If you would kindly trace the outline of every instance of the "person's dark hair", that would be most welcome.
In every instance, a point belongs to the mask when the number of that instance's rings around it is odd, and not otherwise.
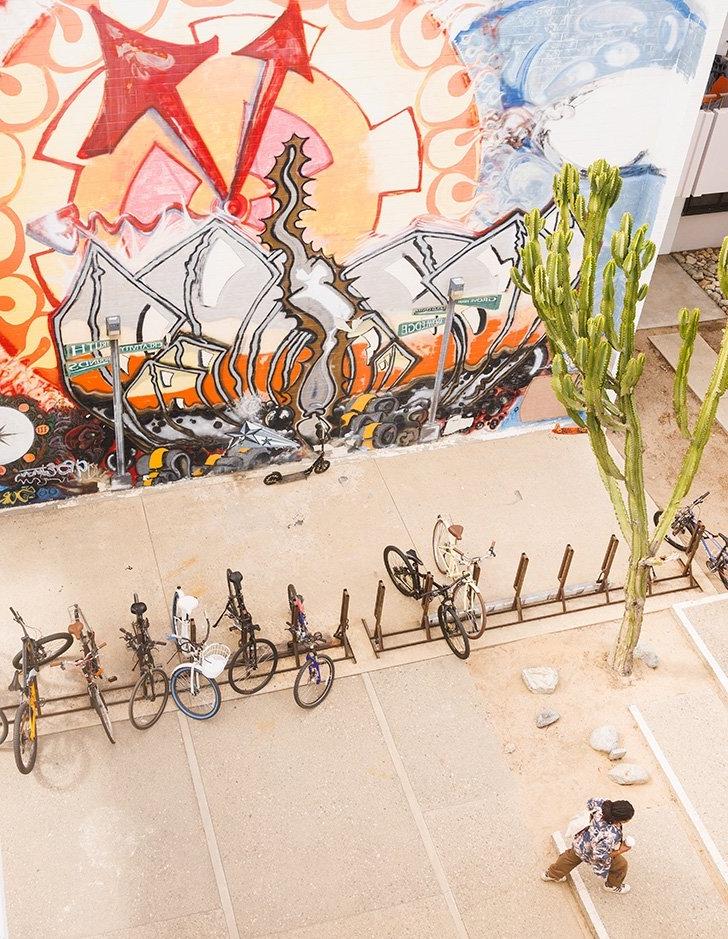
[[[605,800],[602,805],[602,816],[607,823],[629,821],[634,816],[635,812],[634,808],[630,802],[626,800],[617,800],[615,801]]]

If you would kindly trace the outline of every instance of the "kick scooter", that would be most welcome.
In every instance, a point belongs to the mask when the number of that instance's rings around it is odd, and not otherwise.
[[[297,480],[309,477],[312,473],[321,474],[327,471],[331,464],[325,457],[324,447],[325,437],[323,424],[317,421],[316,428],[316,435],[320,447],[320,451],[312,464],[305,469],[285,475],[277,471],[272,472],[265,476],[263,481],[267,485],[272,485],[280,483],[288,483]]]

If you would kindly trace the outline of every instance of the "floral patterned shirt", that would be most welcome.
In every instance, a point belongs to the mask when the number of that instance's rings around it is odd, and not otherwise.
[[[573,842],[573,847],[577,855],[584,861],[590,864],[597,875],[605,879],[608,875],[612,860],[612,853],[620,847],[622,842],[622,831],[619,825],[608,823],[603,819],[602,812],[603,799],[590,799],[587,804],[590,816],[590,822],[589,826],[575,835]]]

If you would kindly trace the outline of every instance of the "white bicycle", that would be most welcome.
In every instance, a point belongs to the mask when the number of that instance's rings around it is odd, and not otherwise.
[[[180,654],[186,656],[188,660],[176,666],[170,676],[170,691],[176,705],[182,713],[195,720],[206,720],[212,718],[219,710],[221,703],[221,693],[216,679],[226,668],[231,652],[229,646],[216,642],[209,643],[210,622],[206,616],[207,628],[203,641],[197,641],[195,622],[191,615],[199,605],[198,599],[185,593],[177,586],[172,603],[172,625],[173,633],[169,638],[174,641]]]
[[[477,639],[483,635],[486,625],[486,607],[481,591],[475,580],[474,573],[475,566],[480,562],[481,557],[469,557],[457,546],[463,535],[463,526],[454,524],[449,517],[438,515],[433,531],[432,540],[433,557],[439,571],[454,580],[462,579],[453,592],[453,603],[470,639]],[[495,540],[489,547],[489,557],[495,557]]]

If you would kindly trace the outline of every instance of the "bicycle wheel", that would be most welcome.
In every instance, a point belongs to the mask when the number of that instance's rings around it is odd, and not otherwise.
[[[446,525],[442,518],[438,518],[433,529],[432,540],[432,550],[436,565],[439,571],[444,574],[447,574],[447,560],[444,548],[446,544],[449,544],[451,538]]]
[[[451,602],[445,601],[438,607],[438,621],[444,637],[452,652],[460,659],[466,659],[470,653],[470,642],[466,631],[460,619],[457,611]]]
[[[316,654],[316,662],[307,662],[302,665],[298,672],[295,680],[293,692],[295,701],[301,708],[308,709],[314,708],[322,702],[330,691],[333,683],[335,669],[333,660],[324,654]]]
[[[717,568],[717,572],[726,590],[728,590],[728,566],[723,565]],[[1,731],[0,736],[1,738]]]
[[[384,549],[384,562],[387,572],[395,586],[403,595],[410,597],[415,595],[417,586],[417,574],[412,561],[396,546],[390,545]]]
[[[136,729],[143,730],[150,728],[161,716],[164,711],[169,695],[169,680],[162,668],[156,668],[144,672],[134,687],[128,706],[129,720]]]
[[[470,639],[479,639],[483,634],[486,627],[486,609],[482,594],[473,584],[466,581],[458,584],[453,591],[452,602],[459,615],[467,634]]]
[[[23,700],[17,709],[14,720],[14,729],[13,746],[15,759],[18,770],[23,774],[28,774],[32,771],[36,761],[37,751],[37,728],[34,726],[31,733],[31,710],[28,702]]]
[[[9,727],[7,719],[3,710],[0,708],[0,745],[5,742],[8,734]]]
[[[237,693],[245,695],[252,694],[262,689],[272,679],[277,667],[278,653],[274,644],[266,639],[260,639],[247,642],[240,646],[231,660],[228,670],[228,676],[230,685]]]
[[[43,637],[35,642],[36,652],[36,663],[39,667],[49,663],[57,658],[67,651],[71,646],[73,642],[73,637],[68,633],[55,633],[47,636]],[[20,669],[22,658],[22,650],[12,659],[12,665],[16,670]]]
[[[665,540],[672,546],[681,551],[686,551],[691,541],[695,531],[695,522],[690,519],[685,519],[684,521],[674,522],[665,537]],[[654,514],[653,521],[657,527],[662,516],[662,511],[658,511]]]
[[[183,667],[175,670],[170,678],[170,691],[177,707],[187,716],[196,720],[204,720],[212,718],[219,710],[221,703],[221,693],[216,681],[207,677],[197,669],[193,679],[193,669],[189,667]]]
[[[113,745],[115,742],[113,728],[107,705],[100,690],[94,685],[89,686],[89,692],[91,703],[99,717],[103,728],[108,738]]]

